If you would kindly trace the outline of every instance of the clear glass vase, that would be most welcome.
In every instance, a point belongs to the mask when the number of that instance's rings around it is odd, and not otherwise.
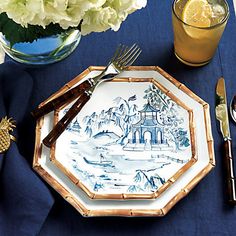
[[[35,40],[31,43],[17,43],[10,47],[10,44],[0,32],[0,43],[2,47],[6,54],[7,54],[13,59],[18,62],[26,64],[35,65],[45,65],[53,63],[59,61],[63,59],[72,53],[79,43],[81,36],[80,31],[72,29],[64,32],[60,34],[42,38]]]

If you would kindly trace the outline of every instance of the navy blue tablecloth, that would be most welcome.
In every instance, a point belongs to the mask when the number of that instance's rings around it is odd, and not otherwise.
[[[218,235],[223,236],[236,235],[236,208],[229,207],[225,202],[224,196],[222,166],[222,139],[217,131],[214,112],[215,87],[217,79],[221,76],[225,76],[228,95],[229,99],[236,91],[236,21],[234,13],[232,0],[228,1],[230,6],[231,16],[216,54],[210,64],[199,68],[194,68],[183,65],[176,59],[173,53],[173,37],[171,21],[171,1],[153,0],[149,2],[146,8],[129,16],[118,32],[94,33],[82,38],[81,42],[73,54],[61,62],[52,65],[36,68],[29,67],[18,64],[7,58],[6,62],[0,66],[0,117],[7,115],[17,120],[17,128],[15,132],[18,142],[14,143],[6,154],[0,156],[0,236],[51,235],[61,236],[74,235],[193,235]],[[214,170],[209,174],[183,199],[163,218],[128,218],[116,217],[84,218],[69,204],[37,175],[32,169],[32,162],[34,146],[35,122],[30,113],[37,105],[90,65],[105,65],[118,43],[131,44],[136,41],[144,51],[135,65],[159,65],[211,105],[212,127],[217,165]],[[236,140],[236,127],[231,121],[232,138]],[[236,154],[236,141],[232,147]]]

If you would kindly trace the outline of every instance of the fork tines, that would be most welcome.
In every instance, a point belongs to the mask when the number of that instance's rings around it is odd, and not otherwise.
[[[138,58],[142,51],[136,43],[130,47],[123,45],[119,45],[119,46],[116,51],[114,56],[111,61],[112,63],[117,65],[118,66],[122,68],[127,67],[133,64],[137,58]]]

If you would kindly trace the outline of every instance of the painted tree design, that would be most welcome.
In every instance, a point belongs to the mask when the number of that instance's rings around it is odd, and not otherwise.
[[[153,107],[158,108],[161,112],[160,118],[162,122],[162,123],[165,127],[165,138],[170,141],[174,143],[175,145],[176,150],[178,150],[182,148],[187,147],[190,145],[190,141],[188,137],[188,133],[183,127],[184,122],[183,118],[179,117],[178,114],[179,106],[159,89],[155,85],[151,84],[149,88],[145,90],[145,93],[144,98],[148,100],[148,101]]]
[[[136,100],[136,95],[129,97],[127,100],[120,97],[115,98],[114,101],[115,106],[112,107],[107,110],[102,110],[99,114],[93,113],[89,116],[84,117],[83,122],[85,124],[85,128],[84,132],[90,137],[94,136],[108,124],[112,124],[120,129],[121,133],[120,137],[117,141],[117,143],[123,145],[125,144],[125,140],[130,132],[132,123],[137,120],[138,114],[138,112],[137,105],[132,102]]]
[[[156,190],[167,181],[164,181],[166,180],[156,173],[155,173],[157,169],[163,168],[165,165],[169,165],[170,164],[169,162],[161,165],[160,167],[148,170],[142,170],[140,169],[136,170],[136,174],[134,177],[134,182],[137,184],[129,186],[128,191],[130,192],[134,192],[134,191],[138,192],[147,191],[152,191]]]
[[[119,109],[120,113],[117,113],[117,116],[119,123],[116,124],[120,127],[121,131],[122,129],[122,134],[120,138],[117,142],[117,143],[122,145],[126,144],[124,142],[131,130],[131,126],[133,122],[137,119],[138,112],[137,105],[132,103],[132,102],[136,100],[136,96],[135,95],[126,100],[121,97],[118,97],[113,101],[120,105]]]

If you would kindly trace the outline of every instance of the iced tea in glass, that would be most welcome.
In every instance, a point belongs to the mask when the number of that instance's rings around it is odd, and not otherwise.
[[[174,49],[176,57],[185,64],[193,66],[201,66],[207,64],[211,59],[213,57],[227,22],[229,15],[229,8],[227,2],[224,0],[174,0],[172,8],[172,17],[174,36]]]

